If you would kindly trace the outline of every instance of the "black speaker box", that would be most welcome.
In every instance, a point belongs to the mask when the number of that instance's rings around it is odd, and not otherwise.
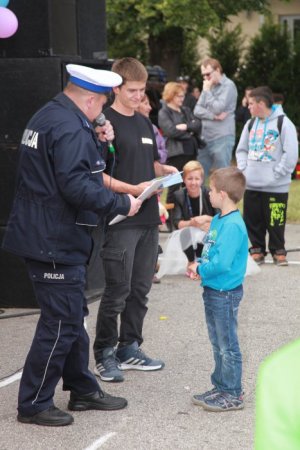
[[[0,307],[5,308],[38,308],[32,285],[27,272],[26,266],[23,259],[1,249],[1,245],[6,228],[1,226],[0,231]],[[103,238],[103,231],[101,227],[97,227],[93,232],[94,246],[89,263],[87,271],[86,296],[89,301],[99,297],[103,291],[105,282],[104,279],[103,264],[100,255],[100,250],[102,246]]]
[[[0,59],[0,96],[1,100],[0,117],[0,144],[13,144],[18,145],[21,139],[22,134],[28,120],[39,108],[54,96],[62,90],[62,67],[60,58],[39,58],[25,59],[21,58],[5,59]]]
[[[98,69],[110,70],[111,65],[111,61],[107,60],[81,60],[77,58],[73,58],[65,59],[57,57],[49,58],[0,58],[0,97],[1,101],[0,116],[0,144],[11,145],[19,145],[23,132],[28,121],[33,114],[48,101],[63,89],[67,81],[66,64],[70,63],[83,64]]]
[[[17,166],[18,152],[17,148],[5,146],[0,146],[0,211],[0,226],[6,226],[13,200],[15,187],[16,171]]]
[[[12,254],[6,252],[1,249],[1,245],[5,231],[5,227],[0,227],[0,287],[1,285],[0,294],[0,307],[7,308],[15,307],[16,308],[36,308],[38,307],[32,285],[28,275],[24,261],[20,258]]]
[[[15,34],[9,38],[0,40],[0,56],[5,57],[20,57],[67,56],[79,56],[86,59],[93,58],[106,58],[106,27],[105,0],[32,0],[26,1],[10,0],[9,7],[17,16],[19,25]]]

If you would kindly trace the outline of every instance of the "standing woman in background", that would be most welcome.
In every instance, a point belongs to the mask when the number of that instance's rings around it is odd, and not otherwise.
[[[153,122],[152,125],[154,132],[156,140],[159,156],[159,162],[163,164],[166,162],[167,156],[167,151],[165,143],[165,139],[164,139],[156,125]],[[137,109],[138,112],[147,117],[150,118],[150,113],[152,109],[150,102],[149,95],[145,94],[142,99]]]
[[[197,154],[199,145],[198,140],[200,136],[201,128],[201,121],[194,116],[190,108],[182,106],[184,99],[184,89],[180,83],[170,82],[165,85],[162,95],[164,103],[158,114],[158,124],[163,133],[166,138],[166,146],[168,154],[167,163],[173,165],[181,172],[183,167],[188,161],[197,159]],[[169,188],[167,198],[167,203],[174,203],[174,193],[180,186],[176,185]]]

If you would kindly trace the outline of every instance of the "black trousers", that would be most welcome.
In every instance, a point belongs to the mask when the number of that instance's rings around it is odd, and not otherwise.
[[[184,250],[185,255],[186,255],[189,262],[194,262],[196,258],[200,258],[202,253],[203,248],[203,244],[197,244],[197,248],[195,249],[191,246]]]
[[[144,319],[147,311],[148,294],[151,288],[157,259],[158,239],[158,227],[137,227],[115,230],[112,226],[107,231],[102,253],[106,284],[98,312],[96,327],[96,335],[94,343],[94,354],[97,362],[101,357],[103,349],[116,346],[119,340],[119,346],[125,346],[137,341],[139,346],[143,342],[142,331]],[[120,326],[117,325],[120,316]]]
[[[269,237],[268,247],[271,254],[286,254],[284,233],[285,229],[288,198],[288,193],[275,193],[246,190],[244,196],[244,218],[251,244],[250,253],[262,253],[266,254],[266,234],[268,231]]]

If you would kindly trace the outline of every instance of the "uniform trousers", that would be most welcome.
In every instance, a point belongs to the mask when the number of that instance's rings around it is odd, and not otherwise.
[[[148,294],[151,288],[157,259],[158,237],[158,227],[136,227],[115,230],[110,227],[107,232],[102,252],[106,284],[99,308],[96,327],[96,336],[94,344],[94,351],[96,362],[101,357],[103,349],[116,346],[119,339],[119,346],[129,345],[136,341],[140,346],[143,341],[142,332],[144,318],[147,311]],[[120,314],[120,332],[118,332],[118,318]]]
[[[86,271],[85,266],[69,266],[58,264],[54,265],[49,263],[27,260],[26,264],[33,284],[36,297],[41,310],[35,333],[30,350],[27,356],[20,384],[18,402],[18,411],[25,416],[32,416],[52,406],[56,386],[62,377],[63,383],[63,390],[69,390],[80,395],[100,391],[100,388],[94,375],[88,370],[89,358],[89,338],[84,327],[84,316],[88,315],[87,303],[84,294]]]

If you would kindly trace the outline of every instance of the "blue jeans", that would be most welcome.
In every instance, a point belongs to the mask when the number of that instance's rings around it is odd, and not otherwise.
[[[225,167],[229,167],[231,163],[232,155],[235,142],[235,136],[230,135],[207,142],[204,148],[199,150],[197,160],[202,164],[205,173],[205,177],[208,177],[210,172],[211,168],[217,169]]]
[[[212,345],[215,363],[215,368],[211,376],[211,381],[218,391],[228,393],[234,396],[239,396],[242,391],[241,383],[242,369],[242,357],[239,346],[237,332],[237,325],[238,307],[243,295],[243,288],[242,285],[232,290],[226,291],[218,291],[204,286],[203,298],[204,302],[207,327],[210,341]]]

